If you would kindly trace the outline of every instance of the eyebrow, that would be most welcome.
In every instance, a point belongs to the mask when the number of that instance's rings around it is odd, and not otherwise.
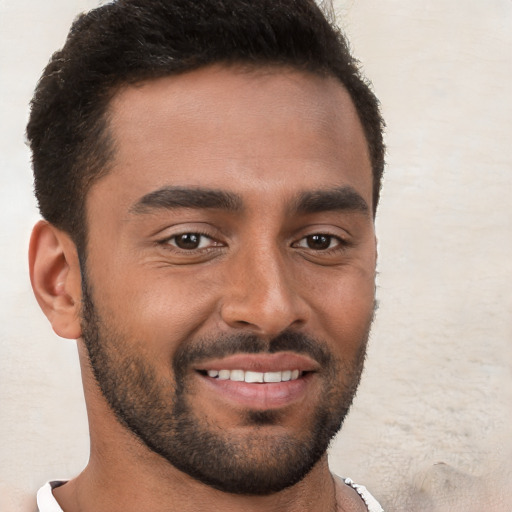
[[[238,212],[242,210],[242,201],[238,195],[224,191],[197,187],[198,188],[178,187],[166,186],[145,195],[136,202],[130,209],[130,213],[139,214],[145,214],[150,213],[156,210],[165,209],[190,208],[195,209],[215,209],[224,210],[232,212]]]
[[[151,192],[140,198],[129,210],[132,214],[147,214],[157,210],[185,208],[198,209],[218,209],[236,213],[243,211],[243,203],[241,198],[236,194],[227,191],[197,187],[180,187],[166,186]],[[310,214],[328,211],[352,211],[359,212],[369,215],[369,205],[355,189],[349,186],[329,189],[308,191],[300,193],[292,204],[290,209],[293,214]]]
[[[310,214],[328,211],[348,211],[359,212],[368,215],[370,210],[368,204],[358,192],[353,188],[348,186],[322,190],[308,191],[301,193],[296,200],[292,210],[298,214]]]

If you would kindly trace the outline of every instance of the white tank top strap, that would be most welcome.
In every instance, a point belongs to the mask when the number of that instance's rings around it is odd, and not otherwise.
[[[344,483],[355,490],[359,495],[363,501],[366,505],[369,512],[384,512],[382,508],[375,498],[372,496],[365,486],[354,483],[350,478],[340,478]]]

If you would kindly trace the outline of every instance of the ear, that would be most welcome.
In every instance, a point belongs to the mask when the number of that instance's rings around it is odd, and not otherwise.
[[[31,283],[36,298],[42,310],[49,320],[54,330],[59,336],[70,339],[76,339],[81,336],[80,317],[81,293],[81,278],[79,260],[75,245],[67,234],[45,221],[40,221],[35,226],[32,233],[29,250],[29,263]]]

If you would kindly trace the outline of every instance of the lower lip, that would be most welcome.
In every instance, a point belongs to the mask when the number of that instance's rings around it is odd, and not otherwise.
[[[227,401],[236,406],[257,410],[264,410],[277,409],[285,407],[303,399],[310,384],[313,374],[308,373],[295,380],[277,383],[249,383],[227,380],[223,380],[200,375],[205,384],[216,393],[218,397]]]

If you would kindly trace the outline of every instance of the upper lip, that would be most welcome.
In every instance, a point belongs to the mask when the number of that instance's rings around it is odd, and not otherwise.
[[[264,372],[274,372],[286,370],[298,370],[302,372],[307,372],[318,371],[320,366],[317,362],[306,355],[288,352],[282,352],[273,354],[252,354],[242,353],[229,356],[222,358],[208,360],[194,365],[196,370],[235,370],[239,369],[247,371]]]

